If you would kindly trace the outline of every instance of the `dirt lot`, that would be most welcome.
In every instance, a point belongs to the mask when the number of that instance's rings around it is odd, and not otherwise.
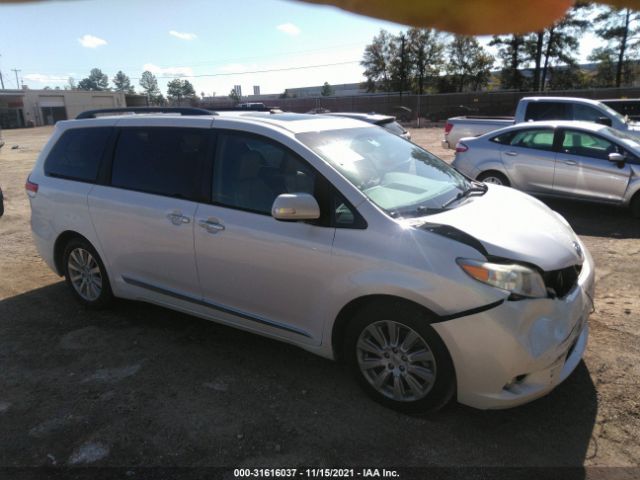
[[[6,214],[0,221],[0,466],[16,466],[76,464],[122,466],[380,466],[640,466],[640,295],[640,223],[619,209],[565,202],[549,203],[563,214],[586,243],[597,262],[596,312],[591,316],[591,337],[584,361],[567,381],[548,396],[529,405],[506,411],[480,411],[454,404],[435,416],[415,418],[395,413],[368,400],[341,366],[290,346],[160,308],[121,300],[113,310],[97,313],[86,311],[75,303],[61,282],[37,256],[29,231],[29,209],[23,185],[37,155],[52,129],[5,130],[6,145],[0,152],[0,184],[6,196]],[[452,155],[438,147],[440,129],[413,130],[413,140],[450,160]]]

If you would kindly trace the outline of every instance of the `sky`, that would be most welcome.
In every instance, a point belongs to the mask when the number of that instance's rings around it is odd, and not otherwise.
[[[111,79],[119,69],[130,77],[133,85],[139,91],[138,81],[143,71],[148,70],[157,76],[162,92],[166,92],[166,82],[181,75],[193,84],[197,93],[227,95],[235,84],[241,85],[243,95],[252,94],[254,85],[259,85],[262,93],[281,93],[287,88],[364,81],[363,70],[359,63],[365,47],[382,28],[396,35],[408,27],[344,12],[332,7],[314,5],[287,0],[183,0],[179,2],[163,0],[75,0],[41,2],[22,4],[0,4],[0,67],[6,88],[16,88],[15,69],[19,69],[19,80],[31,88],[64,86],[71,76],[77,82],[88,75],[91,68],[98,67]],[[580,58],[583,62],[598,41],[587,33],[581,40]]]

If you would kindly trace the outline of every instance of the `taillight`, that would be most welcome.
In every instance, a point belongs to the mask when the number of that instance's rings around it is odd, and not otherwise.
[[[28,195],[32,197],[38,192],[38,184],[31,182],[29,178],[28,178],[26,182],[25,187],[26,190]]]
[[[451,123],[447,121],[445,124],[444,131],[445,135],[449,133],[452,129],[454,125]]]
[[[466,152],[469,148],[467,145],[461,142],[458,142],[457,146],[456,144],[455,152],[458,153]]]

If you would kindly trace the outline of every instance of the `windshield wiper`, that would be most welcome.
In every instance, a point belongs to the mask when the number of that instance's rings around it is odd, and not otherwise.
[[[475,195],[483,195],[488,190],[488,186],[482,183],[474,183],[472,186],[460,193],[448,201],[444,203],[441,207],[441,209],[444,209],[453,203],[467,197]]]

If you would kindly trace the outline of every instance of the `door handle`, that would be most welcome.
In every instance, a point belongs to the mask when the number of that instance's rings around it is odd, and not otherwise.
[[[186,224],[190,223],[190,218],[186,216],[182,215],[183,214],[179,211],[175,211],[166,215],[166,217],[170,220],[172,224],[178,226],[182,224]]]
[[[213,220],[200,220],[199,225],[210,233],[215,234],[217,233],[225,230],[225,226]]]
[[[567,165],[573,166],[577,165],[577,162],[576,161],[572,161],[568,160],[563,162]]]
[[[519,154],[516,152],[512,151],[509,151],[505,152],[506,155],[511,156],[516,156]]]

